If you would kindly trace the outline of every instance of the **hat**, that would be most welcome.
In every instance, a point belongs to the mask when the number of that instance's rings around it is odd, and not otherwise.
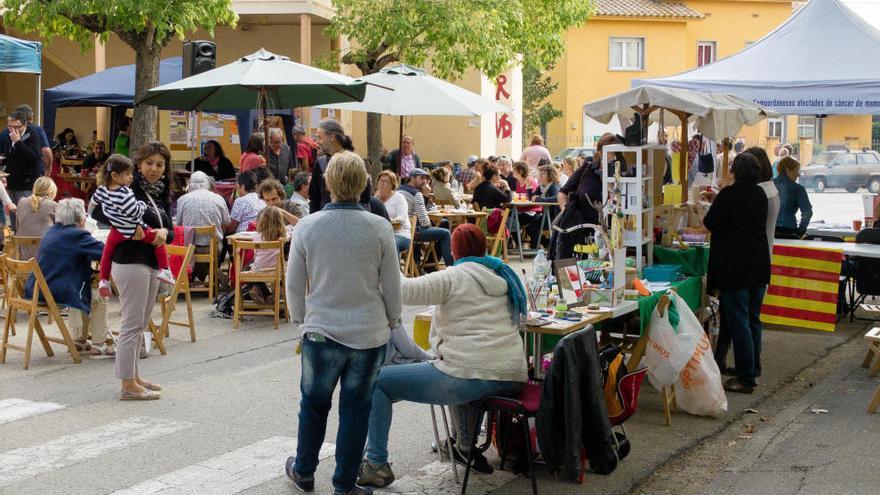
[[[428,172],[420,168],[414,168],[414,169],[410,171],[408,177],[425,176],[429,176]]]
[[[470,155],[467,159],[467,165],[469,166],[473,164],[478,160],[478,156],[474,155]]]

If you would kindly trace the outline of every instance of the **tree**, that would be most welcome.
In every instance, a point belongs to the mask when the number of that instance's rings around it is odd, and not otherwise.
[[[27,32],[32,32],[47,40],[57,36],[65,37],[79,43],[84,51],[91,47],[96,35],[102,42],[107,40],[110,34],[115,34],[136,52],[135,102],[149,90],[159,84],[159,66],[161,51],[173,37],[182,38],[188,33],[204,28],[212,37],[214,28],[219,25],[235,25],[238,16],[231,10],[231,0],[3,0],[4,11],[3,20],[6,25]],[[135,106],[132,123],[131,150],[136,150],[141,144],[156,139],[158,111],[155,106]]]
[[[555,62],[564,51],[566,30],[585,22],[593,9],[593,1],[586,0],[332,0],[337,12],[327,30],[330,37],[342,36],[351,41],[351,48],[344,52],[332,54],[333,60],[356,66],[363,75],[372,74],[393,63],[402,62],[418,66],[430,61],[435,76],[448,79],[459,77],[467,70],[476,69],[493,79],[524,56],[542,70]],[[368,155],[377,168],[382,147],[381,130],[381,115],[367,114]]]
[[[523,139],[527,141],[529,136],[537,129],[541,129],[543,125],[563,115],[562,111],[555,108],[546,99],[555,92],[559,83],[553,83],[547,73],[552,69],[552,65],[542,70],[526,58],[523,62],[522,76],[523,80],[523,106],[522,110],[523,120]]]

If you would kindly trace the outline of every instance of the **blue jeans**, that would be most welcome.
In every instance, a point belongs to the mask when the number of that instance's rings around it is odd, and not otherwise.
[[[409,248],[411,243],[410,239],[401,235],[394,235],[395,239],[398,255]]]
[[[435,241],[439,250],[440,255],[447,267],[451,267],[453,263],[451,251],[451,234],[449,230],[437,227],[424,227],[418,226],[416,241]]]
[[[339,424],[336,442],[336,467],[333,479],[334,490],[344,493],[354,489],[366,438],[372,397],[379,369],[384,359],[386,346],[363,350],[353,349],[328,339],[323,342],[317,342],[305,337],[302,342],[302,359],[301,396],[295,469],[298,474],[307,477],[313,476],[318,464],[318,457],[325,435],[327,419],[332,403],[332,398],[337,382],[341,383],[339,398]]]
[[[761,375],[761,367],[760,360],[762,340],[762,326],[760,320],[761,307],[766,287],[762,286],[740,289],[728,289],[720,291],[720,302],[722,310],[722,316],[733,345],[735,364],[738,379],[744,386],[756,386],[756,376]]]
[[[369,418],[369,430],[366,457],[371,463],[384,463],[388,461],[387,447],[392,418],[392,402],[400,400],[429,404],[461,406],[453,408],[453,419],[458,433],[457,444],[463,451],[469,448],[473,438],[472,430],[478,419],[479,400],[494,395],[515,396],[522,388],[524,383],[508,381],[497,381],[473,379],[463,379],[450,376],[437,369],[429,362],[389,366],[381,368],[373,396],[372,407]]]

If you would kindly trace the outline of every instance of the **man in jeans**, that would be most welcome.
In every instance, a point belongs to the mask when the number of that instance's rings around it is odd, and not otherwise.
[[[436,241],[442,259],[447,267],[452,266],[453,261],[450,244],[450,231],[444,228],[434,227],[428,215],[424,198],[421,192],[422,188],[427,184],[428,173],[422,169],[416,168],[411,171],[406,182],[397,189],[408,202],[408,215],[417,217],[416,237],[418,241]]]
[[[313,213],[299,221],[291,244],[286,285],[291,317],[302,333],[302,371],[297,453],[286,462],[286,473],[300,491],[313,491],[314,476],[325,435],[327,420],[337,382],[341,385],[339,400],[339,424],[336,442],[336,468],[333,480],[336,495],[372,493],[355,485],[365,444],[375,382],[383,361],[391,327],[400,323],[401,295],[399,264],[392,226],[388,221],[361,208],[358,200],[367,183],[367,173],[363,160],[353,152],[341,151],[334,154],[323,177],[332,199],[321,211]]]

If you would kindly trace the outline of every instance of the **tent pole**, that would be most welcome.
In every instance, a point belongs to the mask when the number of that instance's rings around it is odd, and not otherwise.
[[[682,188],[682,203],[686,203],[688,199],[688,154],[689,148],[688,127],[687,125],[689,114],[682,112],[677,112],[676,114],[679,118],[681,122],[681,147],[679,167],[679,175]]]
[[[268,114],[268,89],[264,87],[260,91],[260,100],[262,115],[264,138],[264,158],[268,167],[269,153],[269,132],[268,125],[269,127]]]
[[[402,115],[400,116],[399,117],[399,137],[398,149],[399,151],[402,147],[402,143],[404,132],[404,116]]]
[[[729,154],[731,146],[731,140],[728,138],[724,138],[723,142],[723,152],[722,171],[721,175],[722,179],[726,179],[728,175],[729,163]]]
[[[34,118],[37,125],[41,125],[42,120],[41,117],[41,75],[39,72],[37,75],[36,94],[36,98],[35,103],[36,105]]]
[[[191,152],[191,158],[189,166],[190,172],[194,172],[194,166],[196,143],[201,140],[197,138],[198,126],[198,120],[199,114],[192,110],[187,117],[187,123],[192,122],[193,127],[191,130],[190,135],[192,140],[190,144]]]

